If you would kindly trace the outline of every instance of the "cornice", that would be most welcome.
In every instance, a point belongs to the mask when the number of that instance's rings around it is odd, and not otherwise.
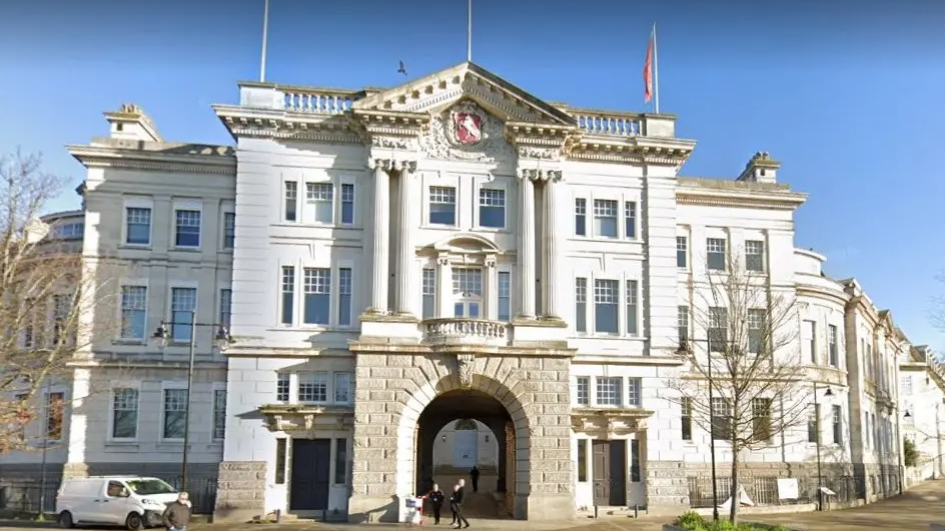
[[[178,173],[188,173],[230,175],[236,175],[236,157],[232,154],[201,155],[164,153],[157,151],[149,152],[111,147],[70,145],[65,148],[87,168],[115,168]]]
[[[757,196],[753,193],[752,195],[728,194],[720,194],[707,191],[682,190],[677,189],[676,194],[677,204],[704,206],[760,209],[789,211],[793,211],[804,202],[786,198]]]
[[[810,297],[829,301],[838,304],[844,309],[849,300],[849,295],[839,289],[835,291],[821,287],[808,284],[804,284],[799,282],[796,286],[797,294]]]
[[[363,143],[358,131],[360,124],[353,124],[349,114],[314,114],[272,109],[266,109],[227,105],[214,105],[213,109],[235,139],[242,136],[260,138],[307,140],[335,143]]]

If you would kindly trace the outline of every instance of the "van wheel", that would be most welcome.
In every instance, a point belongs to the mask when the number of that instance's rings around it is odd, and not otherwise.
[[[142,516],[137,513],[133,512],[128,515],[126,522],[126,528],[130,531],[139,531],[144,528]]]
[[[75,526],[71,513],[67,511],[63,511],[59,516],[58,522],[62,528],[74,528]]]

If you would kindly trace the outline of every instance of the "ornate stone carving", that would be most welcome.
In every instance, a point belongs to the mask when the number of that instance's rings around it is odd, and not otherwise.
[[[403,137],[372,136],[371,141],[373,147],[398,149],[407,150],[412,150],[416,148],[416,144],[415,139]]]
[[[474,354],[457,354],[457,366],[460,385],[462,388],[467,389],[472,386],[472,378],[474,370],[475,356]]]
[[[464,100],[438,115],[433,117],[421,136],[420,145],[429,158],[444,160],[460,160],[480,162],[493,162],[500,159],[512,159],[514,152],[504,136],[503,125],[494,117],[490,115],[472,101]],[[473,133],[468,132],[470,127],[479,130]],[[472,126],[463,125],[468,122]],[[456,122],[462,118],[463,122]]]
[[[381,168],[388,171],[396,171],[407,170],[411,172],[416,171],[417,162],[413,160],[402,160],[394,158],[376,157],[369,157],[367,163],[369,169]]]
[[[527,168],[518,168],[518,177],[521,179],[529,179],[533,181],[560,181],[563,177],[562,171],[559,169]]]
[[[449,253],[440,253],[437,258],[437,262],[439,265],[446,266],[450,264],[450,258]]]
[[[496,258],[494,255],[489,255],[484,258],[484,263],[487,268],[495,268],[497,263]]]
[[[557,161],[561,159],[561,150],[556,148],[544,148],[532,146],[518,146],[518,156],[522,158],[538,159],[542,160]]]

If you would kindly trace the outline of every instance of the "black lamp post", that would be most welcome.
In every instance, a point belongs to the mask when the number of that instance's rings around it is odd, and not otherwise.
[[[713,500],[713,520],[719,521],[717,482],[716,471],[715,433],[714,426],[714,384],[712,368],[713,364],[711,348],[707,348],[708,364],[707,376],[709,381],[709,421],[710,443],[711,467],[712,494]],[[686,355],[691,353],[691,348],[688,343],[698,340],[690,339],[682,340],[677,351],[677,355]],[[709,339],[699,341],[709,344]],[[736,492],[733,496],[737,496]]]
[[[813,385],[815,413],[816,435],[816,446],[817,468],[818,479],[817,483],[818,487],[818,510],[823,512],[823,497],[822,474],[821,445],[821,435],[822,437],[820,404],[818,397],[818,389],[817,382],[814,380]],[[828,387],[823,395],[828,397],[833,396],[832,390]]]
[[[217,330],[214,343],[222,352],[228,345],[233,342],[226,325],[218,323],[200,323],[196,321],[196,311],[190,311],[191,321],[183,323],[162,321],[152,337],[161,348],[165,347],[170,337],[168,327],[179,326],[190,326],[189,358],[187,378],[186,400],[184,422],[183,447],[181,462],[181,483],[180,492],[187,491],[189,442],[190,426],[189,421],[191,405],[191,401],[195,364],[197,327],[212,327]]]

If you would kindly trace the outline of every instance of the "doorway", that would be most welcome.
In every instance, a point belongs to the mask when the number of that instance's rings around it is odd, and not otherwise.
[[[594,497],[594,504],[599,506],[622,507],[627,506],[627,440],[593,440],[592,445],[592,466]]]
[[[289,511],[324,511],[328,509],[330,478],[331,448],[331,439],[292,439],[292,456]]]

